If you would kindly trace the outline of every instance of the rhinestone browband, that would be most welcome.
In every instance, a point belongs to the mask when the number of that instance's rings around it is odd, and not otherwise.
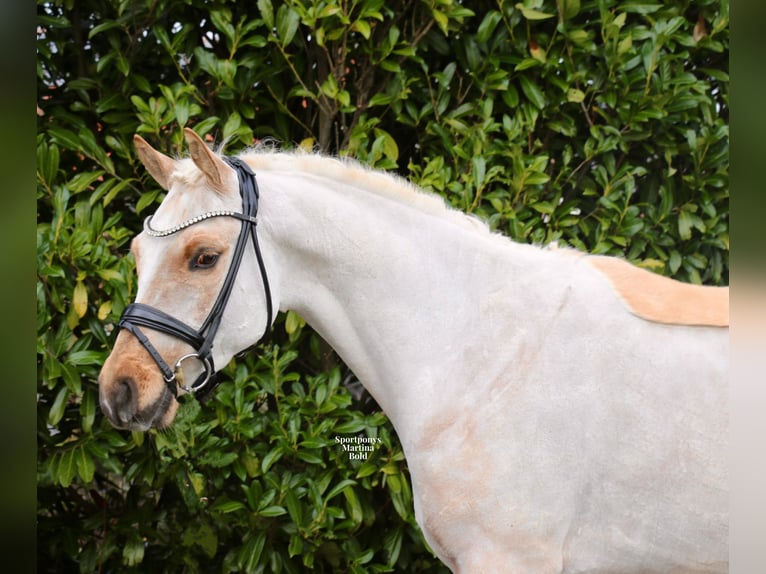
[[[204,220],[216,217],[233,217],[241,220],[248,221],[254,224],[256,223],[255,218],[250,217],[238,212],[226,210],[219,210],[205,213],[189,219],[171,228],[163,230],[159,230],[152,228],[151,224],[152,216],[147,217],[144,222],[144,231],[149,235],[153,237],[163,237],[171,235]]]

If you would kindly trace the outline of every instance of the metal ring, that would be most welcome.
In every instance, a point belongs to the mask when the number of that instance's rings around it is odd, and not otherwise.
[[[214,374],[212,365],[209,358],[200,358],[197,353],[191,353],[182,356],[177,361],[174,370],[174,379],[176,380],[178,387],[188,393],[193,393],[198,391],[208,383]],[[195,358],[204,366],[205,372],[204,380],[189,386],[184,384],[184,375],[181,366],[183,361],[190,358]],[[202,377],[200,376],[197,381]]]

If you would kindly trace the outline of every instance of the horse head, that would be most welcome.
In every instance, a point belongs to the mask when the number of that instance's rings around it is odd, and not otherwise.
[[[138,135],[134,140],[139,159],[157,182],[168,192],[155,214],[146,220],[143,232],[134,238],[131,247],[138,275],[136,302],[129,305],[119,322],[120,330],[99,377],[100,403],[103,412],[116,427],[137,430],[168,426],[176,415],[178,394],[209,390],[216,365],[224,365],[238,352],[254,344],[265,325],[268,330],[273,318],[270,287],[256,232],[258,192],[254,174],[243,161],[216,155],[193,130],[187,129],[185,135],[190,151],[190,159],[175,160],[155,150]],[[263,282],[264,289],[254,293],[245,286]]]

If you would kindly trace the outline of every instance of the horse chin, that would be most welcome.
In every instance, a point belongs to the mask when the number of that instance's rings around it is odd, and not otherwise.
[[[144,428],[134,430],[147,430],[150,428],[155,428],[161,430],[170,426],[174,420],[178,409],[178,402],[169,389],[165,388],[159,398],[153,404],[149,406],[136,416],[136,422],[141,421]]]

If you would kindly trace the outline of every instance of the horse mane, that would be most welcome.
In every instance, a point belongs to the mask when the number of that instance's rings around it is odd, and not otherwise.
[[[247,149],[239,156],[255,170],[295,173],[299,171],[363,190],[417,209],[422,212],[442,218],[456,225],[482,234],[506,238],[502,235],[491,231],[487,224],[476,216],[465,213],[451,206],[440,196],[422,189],[406,179],[396,174],[374,169],[352,158],[332,156],[299,150],[293,151],[281,151],[269,144]]]

